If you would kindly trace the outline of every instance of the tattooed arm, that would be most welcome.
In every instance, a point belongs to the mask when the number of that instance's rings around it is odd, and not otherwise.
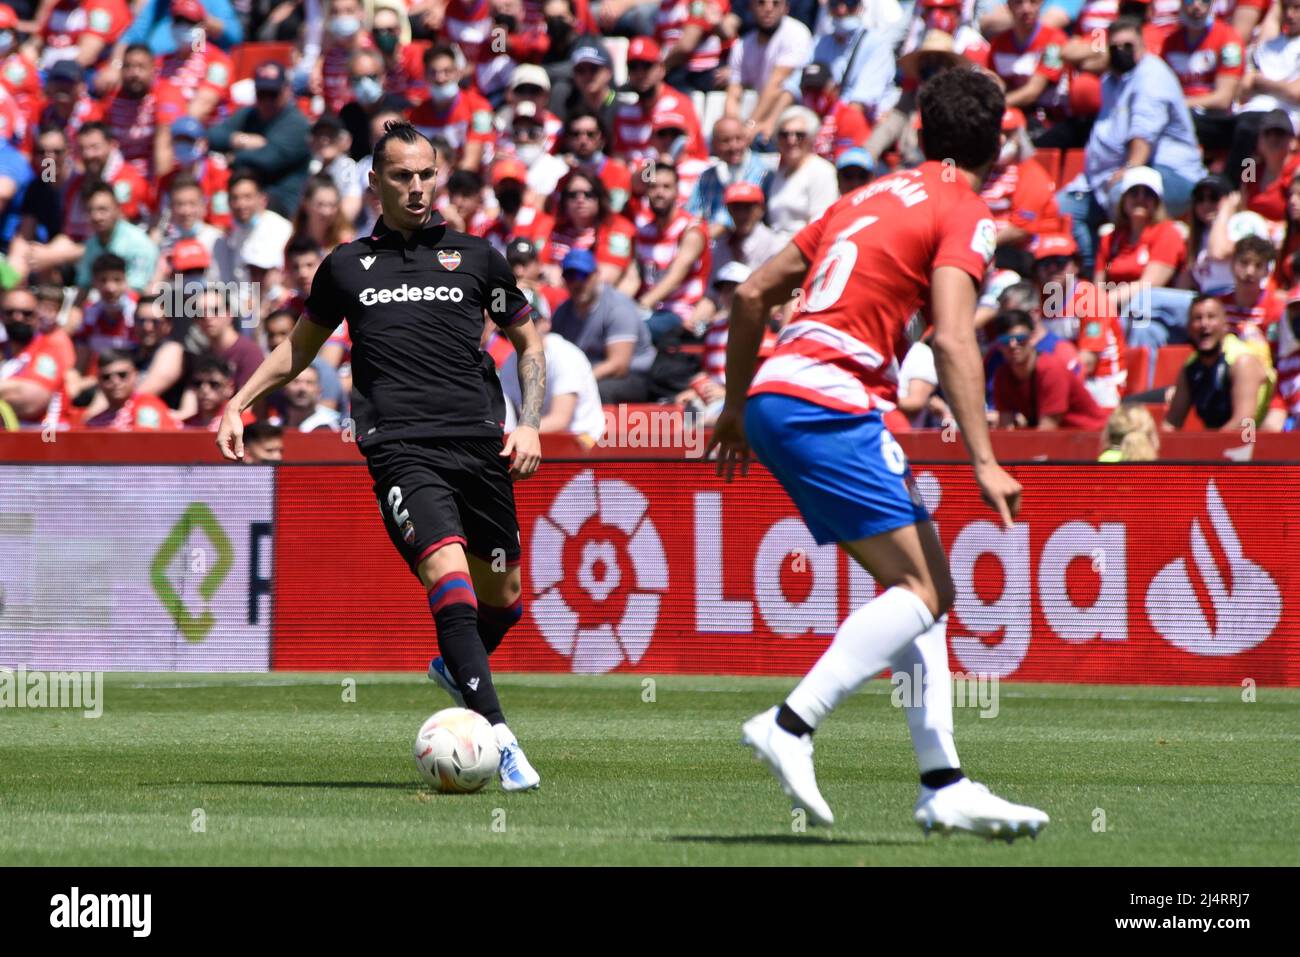
[[[539,430],[546,389],[545,360],[543,341],[532,319],[503,330],[518,354],[517,362],[521,397],[521,406],[518,427],[511,433],[501,454],[507,457],[514,456],[511,473],[516,480],[526,479],[535,473],[541,462]]]

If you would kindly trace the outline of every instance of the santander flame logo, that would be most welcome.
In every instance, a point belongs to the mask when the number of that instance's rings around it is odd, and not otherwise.
[[[1171,644],[1190,653],[1205,656],[1226,656],[1245,652],[1268,639],[1280,620],[1282,607],[1280,590],[1266,570],[1244,555],[1238,534],[1213,479],[1206,488],[1207,511],[1227,564],[1228,578],[1225,582],[1199,519],[1193,519],[1190,540],[1192,559],[1212,603],[1213,623],[1209,621],[1191,580],[1193,570],[1184,558],[1174,559],[1155,576],[1146,594],[1146,611],[1156,631]]]
[[[625,662],[637,664],[649,647],[658,618],[661,596],[668,589],[668,566],[659,534],[648,516],[648,500],[631,484],[617,479],[596,481],[590,468],[573,477],[557,494],[547,514],[537,519],[530,542],[533,618],[544,639],[558,654],[571,659],[574,673],[605,673]],[[565,568],[576,568],[576,575],[566,577]]]

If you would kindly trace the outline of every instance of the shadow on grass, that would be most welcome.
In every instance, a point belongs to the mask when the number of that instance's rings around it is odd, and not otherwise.
[[[726,835],[672,835],[663,840],[673,842],[731,845],[776,845],[780,846],[813,845],[821,845],[851,847],[856,846],[918,846],[922,840],[878,839],[849,839],[811,833],[799,834],[784,834]]]
[[[308,781],[242,780],[210,780],[183,783],[207,786],[240,786],[245,787],[325,789],[378,789],[416,791],[421,790],[429,790],[428,785],[418,781],[404,782],[360,781]],[[171,782],[150,782],[144,786],[174,787],[179,785]]]

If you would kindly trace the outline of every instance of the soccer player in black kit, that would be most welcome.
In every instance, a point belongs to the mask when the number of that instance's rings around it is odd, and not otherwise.
[[[452,230],[432,208],[436,168],[433,145],[410,124],[394,121],[375,145],[370,182],[381,200],[382,215],[372,235],[340,246],[321,261],[302,318],[227,405],[216,442],[226,459],[243,458],[241,412],[267,393],[284,386],[309,365],[334,329],[346,318],[352,342],[353,410],[358,444],[367,462],[389,538],[426,588],[440,652],[428,673],[460,703],[484,716],[493,725],[502,754],[500,777],[503,790],[535,789],[541,781],[506,724],[487,659],[521,615],[520,544],[511,480],[527,479],[540,465],[539,425],[545,385],[543,344],[507,261],[486,240]],[[519,426],[502,446],[504,402],[492,360],[479,347],[486,313],[516,348],[523,405]]]

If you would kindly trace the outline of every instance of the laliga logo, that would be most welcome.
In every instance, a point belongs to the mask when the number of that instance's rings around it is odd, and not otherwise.
[[[585,470],[570,480],[558,493],[547,515],[538,518],[532,533],[530,562],[535,596],[529,607],[544,639],[558,654],[571,659],[574,673],[604,673],[625,662],[636,664],[644,656],[654,632],[662,593],[668,589],[668,566],[659,535],[647,515],[648,501],[635,487],[619,479],[595,481],[593,470]],[[577,565],[576,581],[565,579],[565,568]]]
[[[1229,583],[1225,584],[1199,520],[1194,518],[1191,527],[1191,554],[1213,605],[1214,623],[1212,628],[1190,579],[1190,570],[1185,559],[1179,558],[1165,566],[1154,578],[1146,596],[1146,611],[1156,631],[1176,647],[1197,655],[1224,656],[1245,652],[1264,641],[1279,623],[1281,612],[1281,595],[1271,576],[1260,566],[1244,556],[1238,536],[1213,479],[1206,486],[1207,509],[1228,565]]]

